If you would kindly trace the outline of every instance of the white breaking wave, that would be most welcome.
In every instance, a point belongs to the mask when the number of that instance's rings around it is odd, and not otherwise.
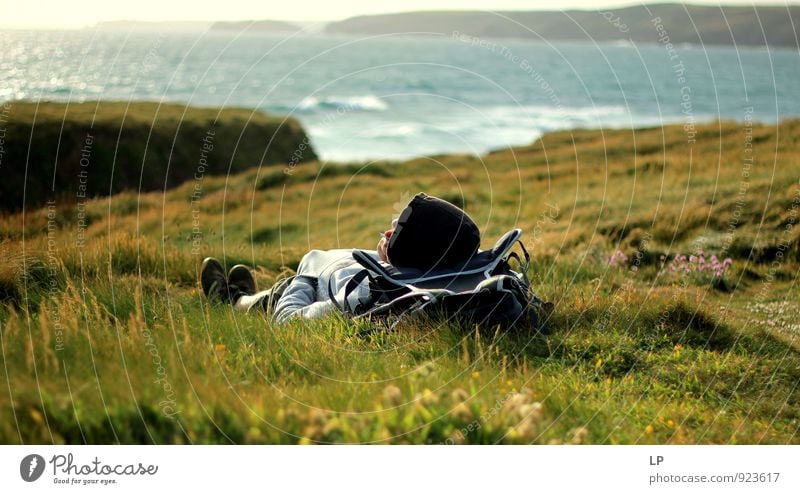
[[[349,112],[370,111],[384,111],[388,109],[388,105],[379,97],[372,95],[367,95],[363,96],[329,96],[320,98],[311,96],[304,98],[297,106],[298,111],[305,112],[313,112],[323,110],[336,110]]]
[[[425,132],[426,128],[430,127],[423,124],[406,122],[407,123],[398,122],[396,123],[391,123],[373,127],[364,130],[361,134],[366,137],[379,138],[389,138],[414,136]]]
[[[488,113],[489,117],[496,116],[504,116],[510,113],[515,113],[523,118],[530,118],[550,122],[565,121],[584,120],[589,121],[600,118],[609,117],[625,117],[630,115],[628,110],[623,106],[602,105],[577,107],[557,106],[523,105],[525,106],[513,107],[509,106],[492,108]]]
[[[330,159],[342,161],[368,159],[405,159],[417,156],[456,152],[482,154],[491,150],[530,144],[544,133],[553,130],[573,128],[622,128],[660,124],[670,119],[656,114],[645,114],[631,110],[622,105],[566,106],[507,105],[475,108],[470,111],[444,111],[440,109],[420,113],[420,121],[408,120],[407,116],[394,115],[390,112],[374,117],[362,116],[350,118],[346,114],[332,123],[319,116],[305,122],[323,159]]]
[[[643,116],[647,123],[652,123],[653,119],[646,116],[633,113],[623,106],[615,105],[603,105],[579,107],[523,105],[515,107],[511,106],[494,107],[484,110],[487,120],[501,128],[512,127],[534,129],[542,131],[579,127],[593,127],[638,125],[645,124],[641,120]]]

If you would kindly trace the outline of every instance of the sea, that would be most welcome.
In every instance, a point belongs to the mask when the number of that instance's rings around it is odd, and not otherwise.
[[[634,44],[624,41],[599,43],[475,38],[458,32],[405,35],[350,36],[295,33],[290,35],[204,30],[178,32],[108,31],[93,29],[53,31],[0,30],[0,102],[20,99],[82,102],[94,99],[175,102],[199,106],[243,107],[298,119],[304,125],[319,156],[326,161],[395,160],[446,153],[481,154],[510,146],[529,144],[545,132],[562,129],[651,127],[680,122],[690,133],[694,125],[724,119],[773,123],[781,119],[800,117],[800,51],[782,48],[651,44]]]

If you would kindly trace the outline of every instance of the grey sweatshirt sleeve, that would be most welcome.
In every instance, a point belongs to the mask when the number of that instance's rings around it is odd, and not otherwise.
[[[278,301],[275,308],[274,318],[277,323],[283,323],[295,317],[306,318],[315,318],[320,317],[328,313],[333,309],[333,305],[330,300],[322,301],[317,301],[316,288],[307,278],[299,277],[292,281]]]
[[[332,294],[338,306],[354,307],[369,294],[369,286],[363,282],[358,289],[346,294],[346,285],[354,275],[364,269],[353,258],[351,249],[336,249],[326,251],[312,250],[303,257],[297,269],[297,276],[286,289],[277,302],[273,316],[275,322],[282,323],[296,317],[311,319],[321,317],[337,310],[330,298]],[[377,251],[363,251],[372,255],[377,259]]]

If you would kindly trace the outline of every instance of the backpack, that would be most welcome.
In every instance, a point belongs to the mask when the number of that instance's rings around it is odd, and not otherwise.
[[[390,329],[405,318],[422,314],[461,323],[492,327],[499,326],[507,328],[524,319],[539,329],[537,313],[543,302],[532,292],[526,272],[530,264],[530,256],[520,240],[522,229],[514,229],[501,237],[492,249],[479,251],[467,261],[449,269],[426,271],[410,268],[386,267],[364,251],[354,250],[353,257],[364,269],[355,274],[345,287],[345,301],[349,300],[349,296],[365,279],[369,278],[369,296],[352,307],[337,302],[330,286],[329,291],[330,298],[342,314],[357,320],[383,321]],[[518,243],[523,257],[511,250]],[[510,263],[513,259],[518,265],[519,271],[513,271]]]

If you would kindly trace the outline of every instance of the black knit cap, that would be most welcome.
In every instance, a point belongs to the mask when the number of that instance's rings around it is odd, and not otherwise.
[[[390,263],[399,267],[410,267],[424,270],[449,268],[467,260],[476,253],[480,244],[480,232],[473,220],[462,210],[449,202],[420,192],[409,203],[399,217],[397,225],[389,241],[387,252]]]

